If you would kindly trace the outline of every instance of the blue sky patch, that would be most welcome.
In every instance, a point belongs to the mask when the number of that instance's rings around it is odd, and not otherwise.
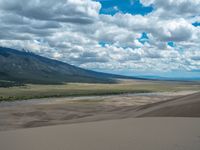
[[[170,41],[167,43],[170,47],[175,47],[176,46],[174,42]]]
[[[140,43],[145,44],[143,43],[148,42],[148,38],[149,39],[147,35],[147,33],[143,32],[142,35],[138,40]]]
[[[107,45],[111,45],[112,43],[104,41],[100,41],[99,44],[100,45],[103,47],[105,47]]]
[[[195,22],[191,24],[196,27],[199,26],[200,26],[200,22]]]
[[[96,0],[99,1],[101,3],[102,7],[100,11],[101,14],[106,14],[113,15],[117,13],[117,12],[128,13],[136,15],[136,14],[145,15],[153,11],[153,7],[151,6],[146,7],[141,4],[139,0]]]

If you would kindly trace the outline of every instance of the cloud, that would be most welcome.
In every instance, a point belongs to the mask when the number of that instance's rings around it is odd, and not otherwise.
[[[58,1],[52,0],[28,0],[30,1],[24,0],[19,0],[15,1],[11,0],[0,0],[0,9],[4,11],[24,17],[32,19],[41,20],[57,21],[62,22],[78,23],[85,24],[90,23],[94,21],[94,18],[98,17],[98,13],[100,8],[100,4],[96,2],[88,0],[56,0]]]
[[[166,1],[160,0],[141,0],[141,3],[146,6],[152,5],[160,12],[160,16],[163,17],[172,17],[179,16],[184,17],[195,16],[200,13],[200,1],[198,0],[164,0]],[[167,12],[169,13],[166,13]]]
[[[192,23],[199,20],[199,1],[180,0],[176,1],[166,0],[165,2],[157,0],[141,0],[142,4],[146,6],[153,5],[154,11],[144,16],[141,14],[136,15],[119,12],[114,15],[104,14],[99,14],[101,7],[100,2],[88,0],[60,0],[56,1],[52,0],[14,0],[0,0],[0,45],[20,49],[26,49],[47,57],[61,60],[65,62],[73,64],[90,69],[101,70],[111,70],[116,71],[120,70],[140,71],[153,71],[164,72],[176,70],[183,70],[190,71],[200,69],[200,62],[199,58],[200,54],[200,27],[193,26]],[[149,38],[142,43],[140,39],[144,32]],[[177,46],[171,47],[166,43],[173,42]]]
[[[131,30],[135,32],[146,32],[152,34],[153,36],[158,38],[158,40],[165,41],[182,41],[190,39],[193,33],[194,28],[191,23],[182,18],[178,19],[165,20],[161,20],[159,17],[151,16],[143,16],[139,15],[123,14],[119,13],[113,16],[104,16],[103,21],[111,23],[127,29]]]

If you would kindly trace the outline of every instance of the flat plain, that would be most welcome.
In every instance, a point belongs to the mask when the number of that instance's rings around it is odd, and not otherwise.
[[[66,83],[58,85],[46,85],[32,84],[28,84],[20,86],[16,86],[7,88],[0,87],[0,101],[4,101],[21,100],[38,98],[58,97],[81,96],[107,95],[111,95],[129,93],[141,93],[164,92],[172,92],[188,90],[198,91],[200,88],[200,83],[198,82],[188,82],[166,81],[161,81],[141,80],[119,80],[118,83],[114,84],[102,84],[72,83]]]

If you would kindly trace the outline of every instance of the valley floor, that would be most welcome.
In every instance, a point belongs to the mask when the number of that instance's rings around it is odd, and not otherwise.
[[[144,116],[163,116],[191,117],[193,116],[200,117],[200,104],[199,93],[191,94],[196,92],[194,91],[184,91],[180,92],[173,92],[151,93],[132,94],[128,94],[105,96],[92,96],[78,97],[56,98],[35,99],[31,100],[8,102],[0,102],[0,131],[11,130],[16,129],[37,127],[44,126],[62,124],[67,124],[85,122],[90,122],[95,121],[116,119],[129,118]],[[189,110],[186,110],[186,114],[182,113],[185,109],[184,104],[182,107],[182,99],[186,97],[186,103],[190,103],[191,107],[187,104],[186,108],[191,110],[195,112],[189,112]],[[177,105],[176,108],[170,107],[170,103],[166,101],[170,101],[172,106],[177,103],[181,106],[182,110],[181,109],[177,110]],[[166,110],[165,105],[169,105]],[[172,113],[167,111],[171,109]],[[181,104],[176,102],[178,100]]]
[[[165,92],[173,92],[190,90],[191,91],[196,91],[200,90],[200,83],[198,82],[190,82],[184,81],[186,82],[170,81],[163,81],[141,80],[118,80],[118,83],[114,84],[103,84],[97,83],[93,84],[83,83],[66,83],[55,85],[46,85],[30,84],[26,84],[21,86],[5,87],[0,87],[0,102],[2,101],[6,101],[11,102],[17,100],[25,100],[45,98],[56,97],[70,97],[75,96],[73,97],[82,96],[94,96],[99,95],[103,96],[108,95],[116,95],[128,93],[142,93]]]

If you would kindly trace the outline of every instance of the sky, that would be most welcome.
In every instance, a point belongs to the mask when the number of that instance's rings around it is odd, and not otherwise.
[[[158,76],[178,78],[193,78],[200,77],[200,0],[106,0],[15,0],[0,0],[0,46],[30,51],[43,56],[55,59],[84,68],[99,71],[134,76]]]

